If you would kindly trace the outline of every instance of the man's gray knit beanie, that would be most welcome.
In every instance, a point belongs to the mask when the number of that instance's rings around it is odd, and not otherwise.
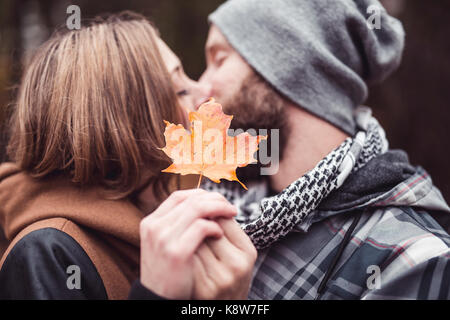
[[[367,85],[380,82],[390,75],[400,64],[404,43],[404,31],[401,23],[396,19],[388,15],[378,0],[228,0],[209,16],[209,20],[218,27],[231,44],[256,71],[280,92],[299,106],[324,119],[351,135],[355,134],[355,123],[353,117],[353,109],[366,101],[368,93]],[[379,27],[374,14],[380,11]],[[367,21],[371,22],[375,28],[369,28]]]

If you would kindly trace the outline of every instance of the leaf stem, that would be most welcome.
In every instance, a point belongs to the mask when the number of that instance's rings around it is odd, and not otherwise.
[[[203,174],[201,173],[199,177],[197,188],[197,190],[200,186],[202,179]]]

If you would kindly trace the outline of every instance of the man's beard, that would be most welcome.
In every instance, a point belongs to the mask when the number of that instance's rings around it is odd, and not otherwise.
[[[226,101],[222,101],[224,113],[233,115],[233,119],[230,128],[233,129],[241,129],[245,131],[249,129],[255,129],[258,134],[260,129],[266,129],[269,136],[267,150],[271,150],[271,144],[270,129],[279,129],[279,159],[282,159],[283,153],[289,133],[286,110],[287,100],[283,97],[273,88],[259,75],[254,72],[244,80],[239,91]],[[261,164],[238,168],[238,176],[246,180],[259,179],[260,175]]]

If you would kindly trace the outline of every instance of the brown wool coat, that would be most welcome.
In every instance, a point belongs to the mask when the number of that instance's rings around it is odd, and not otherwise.
[[[79,188],[75,186],[66,179],[59,177],[43,180],[37,180],[20,171],[17,166],[11,163],[0,164],[0,225],[9,244],[0,261],[0,269],[7,256],[16,243],[27,234],[36,230],[50,227],[65,232],[79,243],[94,264],[103,282],[109,299],[126,299],[132,282],[139,277],[139,224],[143,216],[136,206],[127,200],[106,200],[101,194],[99,188]]]

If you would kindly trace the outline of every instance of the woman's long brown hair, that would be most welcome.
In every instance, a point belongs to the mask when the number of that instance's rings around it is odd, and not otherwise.
[[[131,194],[146,184],[153,183],[156,192],[162,199],[167,191],[168,177],[160,173],[161,169],[169,165],[169,159],[158,149],[164,146],[164,120],[177,123],[182,123],[182,115],[167,71],[158,49],[156,40],[157,34],[150,22],[143,17],[132,13],[122,13],[91,23],[81,29],[62,33],[58,32],[39,49],[26,68],[10,123],[10,138],[7,151],[9,158],[36,178],[44,178],[55,173],[67,175],[74,183],[83,186],[100,185],[108,189],[112,198],[121,198]]]

